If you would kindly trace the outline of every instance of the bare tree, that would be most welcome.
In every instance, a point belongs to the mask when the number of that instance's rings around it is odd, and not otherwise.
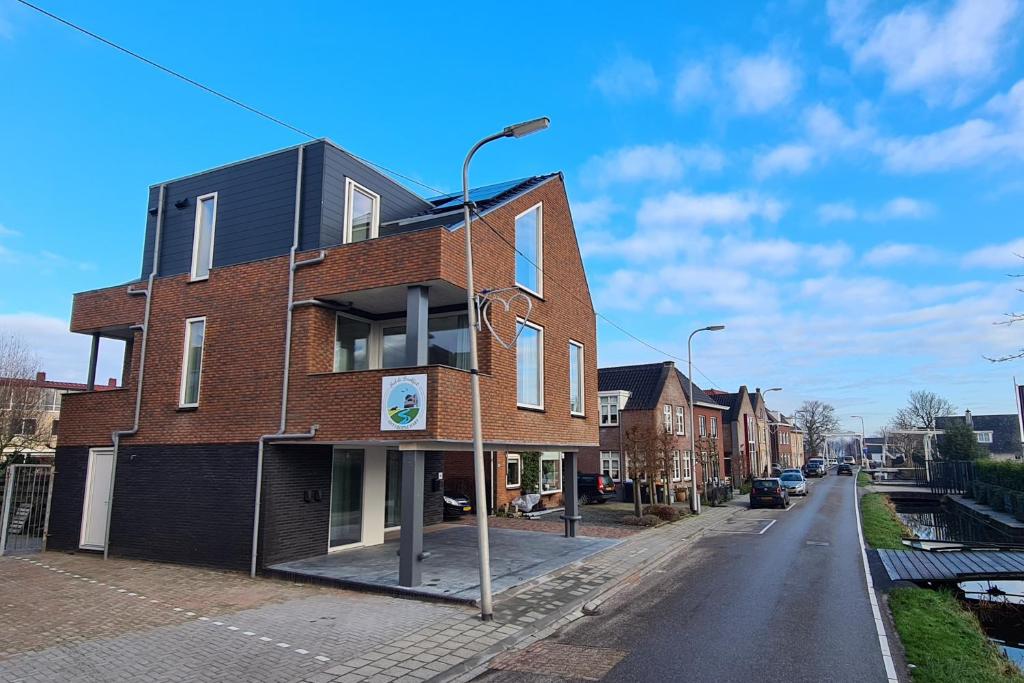
[[[797,425],[805,432],[804,446],[807,453],[812,457],[816,456],[823,451],[828,433],[838,431],[839,422],[835,415],[834,406],[817,400],[812,400],[804,402],[794,415]]]
[[[951,402],[930,391],[922,390],[910,392],[906,406],[898,411],[894,419],[894,424],[900,425],[899,429],[923,429],[928,430],[935,429],[936,418],[955,414],[957,409]]]
[[[24,457],[23,452],[47,444],[48,435],[43,404],[44,395],[34,384],[38,361],[25,343],[17,335],[0,336],[0,470],[5,469],[8,463],[16,462]]]
[[[675,438],[671,431],[660,425],[656,427],[655,444],[655,457],[654,470],[665,492],[665,499],[667,503],[670,483],[674,475],[674,462],[673,451],[675,451]],[[652,505],[655,501],[652,491]]]
[[[658,427],[646,422],[632,425],[625,430],[623,438],[624,446],[628,454],[632,478],[634,482],[634,514],[639,518],[642,514],[640,476],[642,475],[648,484],[652,505],[654,493],[654,474],[657,470],[658,450]]]
[[[995,323],[997,325],[1004,325],[1009,326],[1019,322],[1024,322],[1024,312],[1010,312],[1004,315],[1004,319]],[[1000,357],[985,357],[992,362],[1004,362],[1024,358],[1024,346],[1017,351]],[[1024,278],[1024,274],[1010,274],[1009,277],[1016,278]],[[1015,254],[1020,258],[1024,259],[1024,255],[1020,254]],[[1018,288],[1018,292],[1024,292],[1024,288]]]

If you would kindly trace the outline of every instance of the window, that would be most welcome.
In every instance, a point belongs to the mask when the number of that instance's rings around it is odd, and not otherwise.
[[[334,371],[341,372],[369,369],[369,350],[370,324],[339,315],[337,319],[334,358]]]
[[[711,417],[711,430],[710,434],[712,438],[718,437],[718,421],[717,417]]]
[[[542,453],[540,463],[541,470],[540,475],[541,483],[541,493],[550,493],[557,492],[562,490],[562,458],[561,453]]]
[[[379,195],[358,184],[351,179],[346,179],[346,199],[344,215],[344,243],[351,243],[364,241],[378,236],[379,222],[379,210],[380,200]]]
[[[521,460],[519,454],[508,454],[506,462],[506,488],[521,488]]]
[[[612,451],[603,451],[600,453],[601,467],[601,473],[612,478],[614,481],[618,482],[621,476],[620,467],[620,453]]]
[[[584,416],[583,357],[583,345],[577,342],[569,341],[569,372],[570,414]]]
[[[41,409],[44,410],[54,412],[59,411],[61,407],[61,393],[54,389],[44,389],[42,396],[42,400]]]
[[[686,435],[686,407],[676,407],[676,433],[679,435]]]
[[[543,408],[543,329],[518,319],[520,331],[517,341],[517,401],[519,406],[534,408]]]
[[[516,270],[515,281],[518,286],[538,296],[542,296],[542,269],[543,265],[542,234],[542,205],[538,204],[516,217],[515,224]]]
[[[381,368],[394,368],[406,366],[406,327],[404,323],[398,325],[382,327],[382,339]]]
[[[465,370],[469,370],[469,338],[468,317],[464,314],[432,317],[428,318],[428,363],[449,366]]]
[[[692,473],[691,452],[686,450],[682,463],[682,469],[683,479],[688,481],[692,479]]]
[[[181,407],[193,407],[198,405],[200,388],[201,371],[205,332],[205,317],[186,320],[180,401]]]
[[[677,450],[672,450],[672,463],[673,471],[672,475],[673,481],[680,481],[682,477],[682,473],[680,456],[680,452]]]
[[[699,418],[699,434],[702,438],[707,436],[706,426],[706,416],[702,415]]]
[[[27,436],[33,436],[36,434],[38,426],[36,418],[25,418],[20,421],[17,433],[18,435]]]
[[[671,434],[672,430],[672,406],[666,403],[663,408],[664,422],[665,431]]]
[[[59,419],[55,419],[51,421],[51,428],[50,430],[51,436],[58,436],[59,430]]]
[[[976,431],[978,444],[979,443],[991,444],[993,440],[993,431],[981,431],[977,432]]]
[[[197,198],[191,273],[191,280],[203,280],[208,278],[213,261],[214,244],[218,193],[212,193]]]
[[[617,396],[600,396],[600,426],[614,426],[619,424],[619,417],[618,413],[619,405]]]

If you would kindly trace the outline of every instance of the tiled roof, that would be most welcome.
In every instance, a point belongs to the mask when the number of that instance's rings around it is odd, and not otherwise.
[[[693,386],[694,390],[694,396],[691,400],[697,404],[714,405],[721,405],[711,396],[702,389],[694,382]],[[684,392],[690,400],[689,391],[689,378],[683,373],[677,369],[676,371]]]
[[[996,415],[972,415],[971,420],[974,431],[991,431],[993,435],[992,444],[980,444],[991,453],[1020,453],[1020,425],[1018,416],[1014,414]],[[944,429],[956,422],[964,422],[966,416],[943,416],[936,418],[935,424],[937,429]]]
[[[626,405],[626,409],[650,410],[656,408],[669,370],[672,366],[663,363],[623,366],[599,369],[599,391],[630,391],[630,397]]]

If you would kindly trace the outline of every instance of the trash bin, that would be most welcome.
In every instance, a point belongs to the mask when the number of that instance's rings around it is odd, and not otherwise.
[[[634,482],[631,480],[627,480],[622,483],[623,498],[623,502],[627,502],[632,503],[634,500]]]

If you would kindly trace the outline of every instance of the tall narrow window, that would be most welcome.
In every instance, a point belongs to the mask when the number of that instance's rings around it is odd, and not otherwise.
[[[699,436],[703,437],[707,436],[706,416],[702,415],[699,418]]]
[[[517,324],[521,328],[517,343],[517,401],[520,406],[535,408],[543,408],[543,329],[520,320]]]
[[[577,342],[569,341],[569,377],[570,411],[572,415],[584,416],[584,402],[583,398],[584,392],[583,384],[584,380],[583,371],[583,345]]]
[[[664,427],[665,431],[671,433],[672,431],[672,406],[666,403],[663,408],[664,423]]]
[[[465,370],[469,370],[469,338],[468,319],[466,315],[449,315],[443,316],[429,317],[428,322],[429,337],[428,342],[428,363],[444,365]]]
[[[686,408],[679,405],[676,409],[676,433],[679,435],[686,435]]]
[[[334,372],[343,372],[369,369],[369,348],[370,324],[338,315],[337,320],[334,359]]]
[[[378,195],[350,179],[346,179],[346,193],[344,239],[345,243],[364,241],[378,236],[380,199]]]
[[[682,474],[680,452],[679,450],[674,450],[671,452],[672,456],[672,465],[673,471],[672,476],[674,481],[678,481],[682,478]]]
[[[208,278],[213,260],[217,205],[217,193],[212,193],[197,198],[191,273],[191,280],[200,280]]]
[[[188,319],[185,326],[185,334],[180,401],[181,407],[193,407],[198,405],[205,333],[205,317]]]
[[[383,327],[382,332],[382,368],[392,368],[403,367],[407,365],[406,358],[406,327],[404,323],[397,326],[391,326]]]
[[[718,421],[717,417],[711,417],[711,426],[710,435],[714,438],[718,436]]]
[[[521,459],[519,454],[508,454],[506,460],[506,488],[519,488],[521,485]]]
[[[516,284],[522,288],[538,296],[542,296],[542,276],[543,260],[542,237],[542,205],[538,204],[516,217],[515,222],[516,268]]]

